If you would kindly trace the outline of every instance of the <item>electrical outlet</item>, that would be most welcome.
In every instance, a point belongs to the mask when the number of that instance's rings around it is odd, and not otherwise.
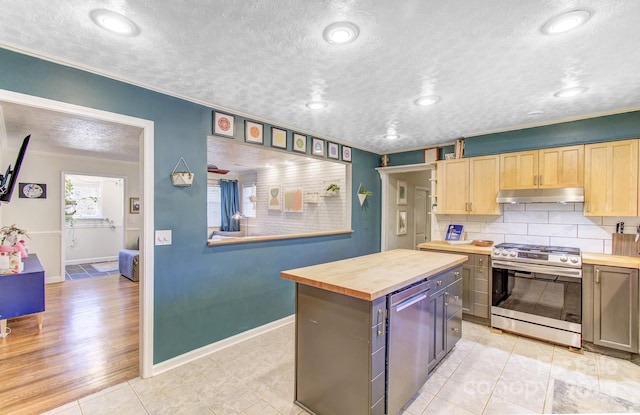
[[[171,245],[172,243],[172,231],[170,230],[156,230],[155,233],[155,244],[156,246],[163,245]]]

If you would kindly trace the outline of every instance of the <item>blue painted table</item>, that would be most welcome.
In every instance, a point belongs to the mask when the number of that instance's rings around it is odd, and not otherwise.
[[[37,314],[39,330],[42,330],[43,313],[45,310],[45,289],[44,270],[40,261],[36,254],[30,254],[27,258],[23,259],[24,265],[24,272],[17,274],[8,274],[0,275],[0,337],[6,337],[6,333],[7,319],[30,314]]]

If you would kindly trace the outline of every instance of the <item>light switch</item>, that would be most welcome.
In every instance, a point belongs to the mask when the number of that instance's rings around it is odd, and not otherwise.
[[[155,244],[156,246],[163,245],[171,245],[172,243],[172,231],[170,230],[156,230],[155,233]]]

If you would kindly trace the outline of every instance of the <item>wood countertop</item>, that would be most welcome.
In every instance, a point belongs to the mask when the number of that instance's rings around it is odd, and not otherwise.
[[[476,246],[472,244],[450,244],[445,241],[431,241],[418,244],[418,249],[444,250],[454,252],[474,254],[490,255],[491,253],[492,247],[482,247]]]
[[[300,268],[282,271],[280,277],[299,283],[361,299],[371,301],[414,283],[461,264],[469,258],[464,255],[441,253],[403,249],[393,250]]]
[[[621,256],[608,254],[602,254],[582,252],[582,258],[583,264],[587,264],[611,266],[640,269],[640,257]]]

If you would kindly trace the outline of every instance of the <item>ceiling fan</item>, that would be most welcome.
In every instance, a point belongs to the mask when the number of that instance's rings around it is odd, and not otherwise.
[[[222,174],[226,174],[230,171],[228,170],[220,169],[216,166],[214,165],[208,165],[208,167],[207,171],[211,173]]]

